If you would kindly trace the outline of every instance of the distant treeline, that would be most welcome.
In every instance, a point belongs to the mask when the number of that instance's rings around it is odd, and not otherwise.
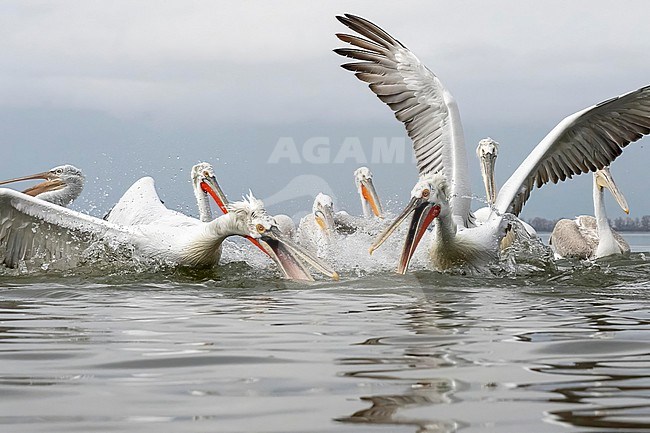
[[[610,225],[617,231],[628,231],[650,232],[650,215],[647,215],[640,218],[620,217],[613,220],[609,220]],[[545,232],[551,232],[559,219],[551,220],[538,217],[526,220],[536,231]]]

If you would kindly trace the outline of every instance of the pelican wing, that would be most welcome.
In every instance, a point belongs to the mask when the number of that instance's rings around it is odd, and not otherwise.
[[[645,86],[635,91],[610,99],[566,117],[539,143],[498,192],[495,208],[502,213],[508,212],[518,216],[534,187],[539,188],[549,182],[557,183],[573,176],[597,170],[609,165],[621,154],[624,147],[650,133],[650,86]]]
[[[562,258],[576,258],[587,259],[594,254],[598,245],[598,237],[595,229],[588,231],[584,230],[572,220],[564,219],[557,222],[549,239],[549,242],[555,254]]]
[[[116,239],[120,234],[127,235],[128,230],[99,219],[44,201],[10,189],[2,188],[0,192],[0,262],[9,267],[16,267],[21,260],[41,259],[44,263],[79,255],[76,251],[86,247],[95,240],[104,239],[108,235]]]
[[[363,37],[338,33],[337,38],[355,47],[335,49],[337,54],[354,59],[359,62],[343,64],[343,68],[354,72],[358,79],[368,83],[371,90],[394,111],[395,117],[403,123],[412,142],[420,175],[432,172],[442,172],[451,184],[451,203],[454,215],[462,218],[465,227],[470,224],[470,208],[471,204],[466,154],[460,117],[456,102],[432,71],[426,68],[410,50],[379,27],[367,20],[350,14],[337,17],[340,22]]]
[[[154,178],[149,177],[143,177],[134,183],[124,194],[110,212],[105,218],[109,222],[120,225],[136,225],[158,223],[172,226],[193,225],[200,223],[198,219],[189,217],[179,212],[169,209],[164,205],[156,191]]]

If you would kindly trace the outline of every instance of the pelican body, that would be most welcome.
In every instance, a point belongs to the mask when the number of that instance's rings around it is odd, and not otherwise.
[[[329,245],[336,232],[333,207],[333,199],[328,195],[319,192],[315,198],[312,207],[312,212],[304,216],[300,221],[297,234],[299,241],[303,244],[311,246],[314,249],[319,250]]]
[[[467,266],[473,270],[481,270],[483,266],[498,258],[499,244],[505,233],[508,226],[508,220],[503,218],[493,218],[480,225],[469,227],[459,227],[452,215],[449,200],[449,187],[443,175],[435,173],[422,176],[411,192],[411,200],[404,210],[379,237],[369,250],[371,254],[382,244],[407,217],[412,216],[398,266],[397,272],[404,274],[419,243],[425,235],[429,226],[436,221],[430,237],[429,257],[433,268],[441,270],[458,267]]]
[[[559,221],[554,228],[549,241],[556,257],[561,258],[595,259],[615,255],[626,254],[630,252],[629,244],[617,233],[610,227],[606,213],[604,201],[604,190],[608,188],[624,212],[629,213],[629,208],[625,199],[611,175],[608,167],[597,171],[593,175],[593,196],[595,217],[586,215],[578,216],[575,220],[563,219]]]
[[[650,132],[650,85],[608,100],[566,117],[537,145],[496,194],[488,190],[488,197],[494,197],[494,205],[485,221],[478,226],[470,209],[471,197],[463,132],[458,107],[453,97],[436,75],[423,65],[407,47],[378,26],[361,17],[348,14],[336,18],[359,35],[337,34],[337,38],[353,47],[336,49],[335,53],[355,60],[342,65],[344,69],[354,72],[357,78],[368,83],[370,88],[394,113],[396,118],[403,123],[412,142],[420,178],[411,193],[411,200],[405,210],[379,237],[371,248],[371,252],[383,242],[407,216],[413,214],[397,272],[404,273],[419,241],[423,238],[429,225],[437,221],[429,246],[433,266],[440,270],[459,265],[480,266],[482,262],[498,255],[499,245],[507,227],[508,214],[518,216],[534,187],[541,187],[549,182],[557,183],[576,175],[601,169],[621,154],[624,147]]]
[[[354,172],[355,185],[359,194],[364,214],[364,219],[352,216],[344,211],[334,212],[334,206],[332,197],[322,193],[317,194],[314,200],[311,213],[301,219],[298,230],[298,236],[301,242],[319,249],[329,245],[335,236],[354,233],[367,219],[375,217],[383,218],[383,210],[372,180],[372,174],[367,167],[361,167]]]
[[[241,211],[238,218],[234,216],[217,219],[210,223],[202,223],[187,216],[179,222],[180,214],[176,220],[176,224],[155,223],[147,224],[119,225],[74,211],[10,190],[2,189],[0,195],[2,222],[0,226],[1,261],[9,267],[14,267],[22,260],[27,260],[37,257],[46,262],[62,259],[81,259],[75,255],[81,253],[93,243],[100,242],[131,250],[136,256],[171,265],[202,267],[215,265],[221,257],[221,244],[226,237],[238,234],[246,235],[249,231],[247,222],[253,220]]]
[[[155,189],[153,178],[145,177],[135,182],[126,192],[104,218],[111,223],[122,225],[150,224],[154,223],[173,226],[191,224],[197,220],[181,213],[164,207]],[[228,213],[227,205],[229,202],[219,184],[214,173],[212,165],[206,162],[202,162],[193,166],[190,173],[193,189],[199,212],[199,221],[209,223],[212,219],[212,212],[208,197],[210,195],[224,214]],[[249,236],[244,236],[266,254],[269,255],[268,246],[262,246],[259,241]]]
[[[327,266],[282,235],[272,217],[266,213],[262,202],[250,195],[242,201],[226,205],[227,213],[216,219],[205,222],[166,208],[156,193],[153,178],[145,177],[133,184],[114,208],[106,221],[12,190],[0,188],[0,262],[9,267],[16,267],[22,261],[37,259],[46,263],[63,260],[74,266],[83,259],[85,252],[94,245],[101,244],[119,251],[125,251],[139,258],[173,266],[210,267],[217,265],[221,255],[221,246],[226,237],[238,235],[252,239],[279,265],[284,275],[292,279],[313,280],[307,265],[334,278],[339,276]],[[217,198],[219,193],[212,190],[210,176],[203,176],[199,184]]]

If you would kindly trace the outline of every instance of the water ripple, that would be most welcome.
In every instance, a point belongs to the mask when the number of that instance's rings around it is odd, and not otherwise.
[[[321,281],[309,284],[281,281],[269,268],[259,273],[249,266],[233,261],[220,271],[167,270],[157,273],[50,272],[0,278],[0,424],[9,432],[142,431],[371,432],[416,432],[497,431],[501,432],[638,431],[649,430],[650,392],[650,302],[646,299],[650,281],[650,268],[644,257],[634,254],[627,258],[592,263],[560,262],[556,269],[531,268],[514,274],[467,275],[433,272],[422,268],[401,277],[381,268],[339,281]]]

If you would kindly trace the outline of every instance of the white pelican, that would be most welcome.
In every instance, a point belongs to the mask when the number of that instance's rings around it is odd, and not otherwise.
[[[355,186],[361,202],[363,217],[354,216],[345,211],[338,211],[333,213],[334,225],[333,231],[343,235],[355,233],[359,228],[367,228],[370,222],[376,218],[380,219],[384,219],[383,209],[374,185],[372,173],[368,167],[362,166],[354,171],[354,178]],[[326,196],[330,201],[330,196]]]
[[[494,172],[498,151],[499,143],[489,137],[479,141],[476,152],[480,165],[482,177],[486,193],[486,199],[489,206],[494,205],[497,196],[496,183]]]
[[[383,218],[383,209],[373,182],[373,175],[368,167],[362,166],[355,170],[354,174],[355,186],[360,197],[364,218],[371,218],[374,216],[379,218]]]
[[[610,227],[605,210],[604,197],[604,189],[607,188],[611,193],[625,213],[629,213],[629,208],[623,195],[617,186],[607,167],[593,173],[593,196],[595,217],[586,215],[578,216],[575,220],[563,219],[556,224],[551,235],[549,242],[557,258],[570,258],[593,259],[614,255],[625,254],[630,252],[629,244],[617,233]]]
[[[227,197],[221,188],[215,176],[213,166],[205,161],[192,166],[191,177],[194,191],[197,201],[197,205],[199,209],[200,220],[206,222],[212,220],[212,213],[208,198],[210,195],[223,213],[228,213],[227,205],[229,201]],[[295,233],[295,225],[292,219],[288,215],[280,214],[273,216],[274,220],[282,234],[289,238],[293,238]],[[268,254],[268,248],[263,247],[257,240],[247,237],[248,240],[264,252]]]
[[[532,151],[499,191],[490,217],[481,225],[475,226],[470,209],[470,195],[466,154],[460,117],[456,102],[437,77],[428,69],[402,44],[376,25],[362,18],[348,14],[336,18],[362,37],[337,33],[339,39],[356,47],[334,50],[339,54],[359,61],[342,67],[356,73],[357,78],[368,83],[372,91],[393,110],[397,119],[403,122],[413,143],[420,179],[411,192],[411,201],[405,210],[371,247],[371,252],[379,246],[409,214],[413,215],[397,272],[404,273],[419,241],[433,220],[438,219],[431,241],[430,251],[433,264],[437,269],[466,264],[474,267],[498,255],[499,242],[505,233],[507,213],[518,215],[534,187],[540,187],[550,181],[554,183],[579,174],[597,170],[609,164],[622,152],[622,148],[650,132],[650,85],[575,113],[561,121]]]
[[[333,202],[332,198],[328,195],[320,193],[314,199],[311,213],[304,216],[301,220],[298,227],[297,237],[302,244],[309,245],[314,247],[319,250],[329,245],[336,232],[336,228],[334,219]]]
[[[226,203],[228,203],[226,197],[217,181],[212,164],[205,162],[200,162],[192,167],[190,174],[199,212],[199,219],[203,222],[210,222],[213,218],[212,212],[208,197],[211,194],[216,203],[223,213],[227,213]]]
[[[476,152],[480,165],[481,173],[486,193],[486,200],[488,206],[480,208],[473,213],[477,223],[482,223],[489,219],[494,209],[497,193],[495,174],[495,166],[498,155],[499,143],[489,137],[479,141]],[[511,219],[511,224],[515,224],[519,228],[518,232],[526,235],[530,239],[537,238],[537,234],[534,228],[524,221],[515,217]],[[515,239],[515,230],[509,230],[507,237],[502,240],[501,247],[503,249],[508,246],[512,245]]]
[[[48,171],[3,181],[0,184],[3,185],[15,182],[28,180],[41,179],[46,180],[38,184],[23,191],[23,193],[61,206],[67,206],[75,200],[82,192],[85,178],[80,169],[68,164],[55,167]]]
[[[404,210],[379,237],[370,249],[371,255],[409,215],[413,214],[398,267],[398,273],[404,274],[418,244],[433,221],[437,220],[432,237],[429,251],[432,265],[435,269],[443,270],[458,266],[467,265],[479,269],[484,265],[497,259],[501,239],[505,236],[509,223],[507,218],[490,218],[480,225],[469,227],[457,227],[450,198],[450,188],[445,177],[440,173],[427,173],[422,175],[411,192],[411,200]]]
[[[180,214],[174,215],[158,199],[151,202],[149,212],[166,214],[167,222],[176,217],[176,224],[151,223],[128,225],[119,225],[56,205],[10,189],[0,189],[0,261],[9,267],[16,267],[20,261],[35,258],[47,263],[61,259],[74,263],[82,259],[84,251],[93,244],[99,243],[120,249],[124,248],[138,257],[174,266],[208,267],[217,265],[221,254],[221,244],[226,237],[235,235],[246,236],[263,241],[268,253],[278,264],[285,275],[295,279],[313,280],[306,267],[307,263],[317,270],[335,278],[337,274],[308,253],[280,234],[272,218],[265,211],[262,202],[251,195],[240,202],[231,203],[228,207],[229,213],[207,223]]]
[[[154,180],[148,176],[138,180],[131,186],[114,207],[106,218],[108,222],[124,225],[151,224],[158,224],[170,226],[185,226],[189,224],[195,224],[198,220],[173,210],[166,208],[162,203],[155,189]],[[201,222],[209,222],[213,216],[206,194],[212,197],[224,214],[229,212],[229,201],[218,183],[212,166],[208,163],[202,162],[192,167],[191,175],[194,192],[197,199]],[[265,239],[258,239],[249,235],[242,235],[258,248],[277,262],[277,254]],[[312,279],[304,267],[288,269],[283,266],[279,266],[285,277],[295,279]],[[280,217],[280,222],[275,221],[277,217],[272,217],[285,243],[290,243],[291,232],[287,233],[284,220]],[[297,251],[299,247],[291,243],[292,247]],[[338,278],[338,274],[334,273],[332,275]],[[313,260],[310,256],[305,260]],[[301,254],[306,253],[301,249]]]
[[[491,215],[497,195],[495,175],[494,169],[498,155],[498,151],[499,143],[489,138],[487,138],[479,141],[476,151],[479,162],[482,178],[486,193],[486,202],[487,206],[480,208],[473,213],[477,223],[481,223],[487,220]]]

